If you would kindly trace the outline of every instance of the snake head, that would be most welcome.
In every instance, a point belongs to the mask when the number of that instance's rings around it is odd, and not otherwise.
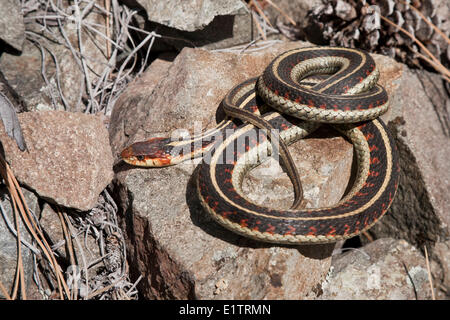
[[[145,141],[137,142],[129,146],[122,151],[120,155],[124,162],[135,166],[146,167],[163,167],[173,165],[172,158],[173,158],[169,151],[173,148],[169,145],[171,141],[170,138],[152,138]]]

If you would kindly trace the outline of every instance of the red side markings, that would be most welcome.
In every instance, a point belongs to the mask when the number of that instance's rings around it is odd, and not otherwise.
[[[333,226],[330,226],[330,230],[327,234],[327,236],[335,236],[336,230]]]
[[[289,225],[288,228],[289,229],[286,233],[285,231],[285,235],[292,235],[296,230],[295,228]]]
[[[266,228],[265,232],[272,234],[274,233],[275,229],[276,228],[269,223],[267,228]]]
[[[368,174],[368,176],[375,177],[377,177],[379,174],[379,172],[375,171],[369,171]]]
[[[316,235],[317,230],[316,228],[311,226],[310,228],[309,226],[310,232],[306,235],[312,236]]]
[[[344,227],[344,235],[347,235],[348,234],[350,230],[350,226],[347,224],[345,224]]]

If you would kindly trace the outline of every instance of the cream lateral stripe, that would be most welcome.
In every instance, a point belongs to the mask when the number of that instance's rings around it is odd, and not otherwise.
[[[208,137],[213,136],[220,132],[223,128],[227,126],[230,122],[229,117],[227,117],[219,123],[216,127],[201,133],[193,136],[188,139],[179,140],[171,141],[171,142],[167,144],[174,147],[186,145],[187,143],[192,144],[200,140],[201,141],[206,140]]]
[[[376,202],[385,190],[390,178],[392,167],[392,152],[387,135],[378,120],[373,120],[381,135],[386,149],[387,163],[386,174],[383,181],[382,186],[374,197],[363,206],[353,211],[336,216],[316,217],[276,217],[256,212],[243,207],[230,200],[222,191],[219,187],[215,178],[215,163],[217,162],[217,158],[236,136],[241,134],[240,130],[238,130],[221,144],[215,153],[211,160],[210,171],[211,180],[216,191],[219,193],[220,197],[237,208],[253,215],[263,217],[282,220],[299,220],[303,221],[320,220],[324,220],[340,218],[352,216],[360,213],[368,208]],[[252,124],[242,128],[243,132],[247,132],[253,128]],[[272,114],[270,118],[266,119],[268,121],[278,114]],[[297,209],[292,211],[298,211]],[[312,211],[308,209],[307,211]]]

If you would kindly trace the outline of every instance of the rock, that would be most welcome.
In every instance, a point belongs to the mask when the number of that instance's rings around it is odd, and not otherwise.
[[[433,281],[436,291],[436,297],[439,299],[444,299],[448,300],[449,295],[450,291],[450,241],[448,240],[444,242],[440,242],[436,243],[433,249],[434,254],[431,266],[432,273],[433,277]]]
[[[393,82],[397,88],[390,97],[392,109],[383,117],[396,140],[401,159],[400,163],[401,171],[399,186],[396,197],[386,218],[368,231],[374,238],[391,237],[404,239],[418,248],[423,248],[424,244],[432,249],[436,243],[444,241],[448,237],[450,222],[450,202],[448,195],[450,188],[450,165],[448,161],[450,157],[449,130],[449,124],[444,107],[448,97],[439,76],[423,71],[415,73],[403,66],[402,76]]]
[[[16,228],[14,214],[12,210],[11,204],[8,194],[8,189],[3,185],[0,190],[1,198],[2,214],[0,214],[0,281],[10,294],[13,287],[17,265],[17,239],[8,226],[7,221],[16,233]],[[21,248],[25,279],[25,283],[28,294],[30,288],[33,284],[33,276],[32,253],[28,247],[22,242]],[[29,208],[35,212],[39,211],[38,198],[31,192],[23,188],[21,189]],[[19,228],[21,239],[27,243],[32,245],[31,237],[22,221],[19,218]],[[0,299],[5,298],[2,291],[0,289]],[[40,251],[34,247],[37,253]]]
[[[79,113],[73,113],[61,111],[38,111],[36,112],[26,112],[18,115],[28,149],[26,152],[20,152],[14,141],[5,134],[3,126],[0,126],[0,137],[6,157],[16,177],[19,181],[37,192],[39,196],[53,203],[83,211],[93,208],[101,191],[109,184],[113,177],[112,166],[113,162],[107,134],[100,117]]]
[[[295,247],[268,245],[246,239],[222,228],[206,216],[195,195],[195,161],[167,168],[145,169],[117,165],[117,178],[114,182],[114,192],[121,208],[122,224],[127,236],[131,274],[144,276],[139,285],[140,292],[144,297],[152,299],[295,299],[307,297],[328,271],[331,251],[334,245],[310,245]],[[185,129],[191,134],[203,128],[212,128],[223,115],[217,107],[230,88],[244,80],[259,74],[275,56],[287,50],[307,44],[297,42],[277,44],[270,48],[248,54],[225,53],[185,48],[170,65],[159,62],[125,91],[118,100],[111,116],[110,137],[115,156],[127,144],[150,137],[169,136],[173,130],[181,131]],[[314,136],[294,144],[290,149],[299,169],[309,206],[331,205],[339,200],[348,185],[352,161],[352,146],[332,130],[324,128]],[[289,207],[293,196],[289,180],[277,164],[265,163],[266,167],[260,167],[251,171],[243,185],[248,197],[270,206]],[[395,64],[390,63],[379,67],[394,73]]]
[[[302,185],[307,203],[307,207],[320,207],[337,203],[343,195],[346,185],[350,178],[353,152],[352,145],[324,126],[308,138],[297,142],[290,148],[291,154],[300,174]],[[282,169],[278,162],[271,158],[260,166],[252,170],[243,182],[243,190],[247,195],[249,199],[256,203],[267,206],[287,209],[291,206],[294,196],[291,182],[286,173]]]
[[[17,51],[22,51],[22,46],[25,39],[25,29],[23,21],[23,17],[21,11],[21,6],[19,1],[13,0],[4,0],[0,2],[0,12],[2,13],[0,16],[0,39]]]
[[[333,259],[329,274],[326,281],[321,284],[322,294],[317,298],[324,299],[353,300],[357,299],[382,300],[416,300],[431,299],[431,292],[428,279],[428,274],[425,259],[417,249],[409,244],[404,240],[396,240],[388,238],[383,238],[375,241],[361,248],[339,255]]]
[[[174,48],[178,51],[185,47],[203,47],[209,49],[219,49],[250,42],[254,37],[254,28],[251,14],[244,3],[239,0],[213,1],[215,0],[197,1],[190,0],[181,2],[177,1],[135,0],[124,1],[129,7],[137,9],[145,9],[146,15],[139,20],[140,25],[147,30],[153,30],[163,37],[157,40],[153,49],[159,51],[166,51],[167,47]]]
[[[298,27],[303,28],[306,26],[307,20],[308,11],[323,3],[322,0],[281,0],[274,3],[293,20],[295,21]],[[281,20],[284,24],[289,24],[289,21],[277,10],[271,5],[268,5],[264,8],[270,18],[273,25],[276,25],[276,20]]]
[[[450,156],[450,146],[448,139],[450,132],[450,122],[445,109],[449,99],[440,77],[427,71],[413,72],[404,65],[395,62],[391,59],[381,56],[375,56],[377,65],[382,67],[380,82],[387,90],[389,94],[391,107],[387,113],[381,117],[387,124],[395,140],[400,154],[400,163],[401,171],[398,191],[389,211],[381,221],[368,231],[369,236],[374,239],[387,237],[406,240],[420,250],[426,245],[429,249],[430,259],[437,265],[433,275],[436,279],[436,288],[449,287],[448,278],[444,276],[446,268],[442,262],[448,260],[449,250],[443,250],[442,246],[448,238],[450,222],[450,201],[447,194],[450,189],[450,165],[447,160]],[[365,237],[361,237],[364,243],[368,242]],[[442,249],[433,251],[434,247]]]
[[[174,0],[163,1],[153,0],[136,0],[137,3],[144,8],[147,14],[148,20],[173,28],[183,31],[194,31],[203,29],[206,26],[217,16],[230,15],[234,15],[245,9],[245,5],[240,0],[226,0],[218,2],[213,0],[197,1],[190,0],[181,2]],[[126,3],[131,1],[124,1]]]

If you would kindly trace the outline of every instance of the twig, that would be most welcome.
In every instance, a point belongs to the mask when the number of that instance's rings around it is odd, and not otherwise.
[[[83,267],[84,273],[85,285],[88,290],[89,286],[89,276],[87,262],[86,258],[84,254],[84,251],[79,241],[73,226],[65,213],[62,213],[63,216],[66,224],[67,225],[71,235],[75,241],[75,245],[76,244],[78,248],[78,253],[79,251],[81,258],[82,263],[83,261]]]
[[[110,19],[109,14],[107,14],[105,18],[106,32],[106,36],[107,38],[111,38],[110,21]],[[111,9],[111,4],[110,0],[104,0],[105,4],[105,8],[108,13],[109,13]],[[107,48],[106,46],[107,54],[107,58],[110,59],[111,55],[111,45],[108,41],[107,44]]]
[[[254,7],[258,13],[265,21],[269,26],[273,27],[268,18],[264,13],[263,11],[257,2],[258,1],[250,0],[249,5],[251,6],[249,7]]]
[[[260,24],[260,23],[256,17],[256,15],[252,10],[252,17],[258,30],[260,34],[264,40],[267,40],[267,38],[264,31],[263,30]]]
[[[287,14],[274,3],[270,0],[266,0],[267,4],[268,3],[283,15],[291,24],[295,26],[297,25],[295,21]]]
[[[8,293],[6,289],[0,280],[0,289],[2,292],[2,293],[7,300],[12,300],[11,296]]]
[[[69,257],[71,265],[74,266],[76,265],[75,256],[71,239],[71,237],[67,229],[67,227],[63,214],[60,209],[59,206],[55,206],[54,210],[57,214],[60,221],[63,232],[63,235],[65,240],[66,248],[69,254]],[[73,290],[71,290],[71,293],[70,298],[76,300],[77,296],[77,282],[75,279]]]
[[[432,300],[435,300],[434,286],[433,285],[431,272],[429,262],[428,254],[426,245],[425,244],[424,248],[426,263],[427,268],[428,276],[429,283],[432,297]]]
[[[16,203],[16,199],[12,197],[14,215],[15,215],[16,228],[17,232],[17,257],[18,255],[17,264],[17,268],[16,279],[20,279],[21,298],[26,301],[26,291],[25,278],[23,264],[22,250],[21,237],[21,233],[19,229],[19,222],[20,218],[18,210]],[[15,290],[12,297],[14,299],[16,292],[15,294]],[[23,213],[23,208],[22,211]]]
[[[117,72],[117,77],[114,83],[112,90],[113,91],[115,90],[119,81],[120,77],[128,62],[135,53],[153,37],[158,35],[154,34],[150,34],[129,54],[120,67],[118,73]],[[112,106],[111,107],[112,94],[109,99],[107,104],[107,108],[111,108]],[[108,109],[105,112],[107,115],[109,110]]]
[[[400,0],[401,3],[408,6],[412,9],[421,17],[423,21],[435,30],[447,43],[448,44],[450,45],[450,38],[435,25],[429,21],[425,15],[418,9],[411,4],[407,3],[404,1]]]
[[[421,41],[420,41],[413,35],[409,32],[403,28],[399,26],[385,17],[381,15],[380,14],[380,18],[384,21],[393,26],[397,28],[413,40],[429,57],[435,64],[431,64],[436,70],[437,71],[444,74],[447,78],[450,77],[450,71],[446,69],[436,57],[425,47]],[[439,69],[436,69],[435,65],[439,66]]]
[[[450,83],[450,78],[445,75],[445,69],[443,69],[432,60],[428,58],[422,54],[418,52],[416,52],[417,56],[422,59],[426,61],[428,63],[433,66],[436,71],[440,72],[443,79]]]
[[[9,220],[9,219],[4,208],[2,203],[0,201],[0,211],[6,224],[6,225],[12,234],[16,237],[17,237],[17,232],[14,227]],[[23,244],[28,248],[36,255],[40,255],[40,251],[34,246],[24,239],[21,239],[22,244]]]
[[[18,199],[18,201],[13,201],[13,204],[17,205],[18,211],[21,215],[22,220],[27,229],[31,234],[34,239],[51,265],[58,281],[58,286],[61,299],[63,299],[63,290],[69,297],[69,291],[62,275],[53,253],[44,236],[40,229],[36,224],[32,216],[28,216],[30,211],[24,197],[20,187],[11,169],[2,156],[0,154],[0,172],[4,179],[12,199]]]

